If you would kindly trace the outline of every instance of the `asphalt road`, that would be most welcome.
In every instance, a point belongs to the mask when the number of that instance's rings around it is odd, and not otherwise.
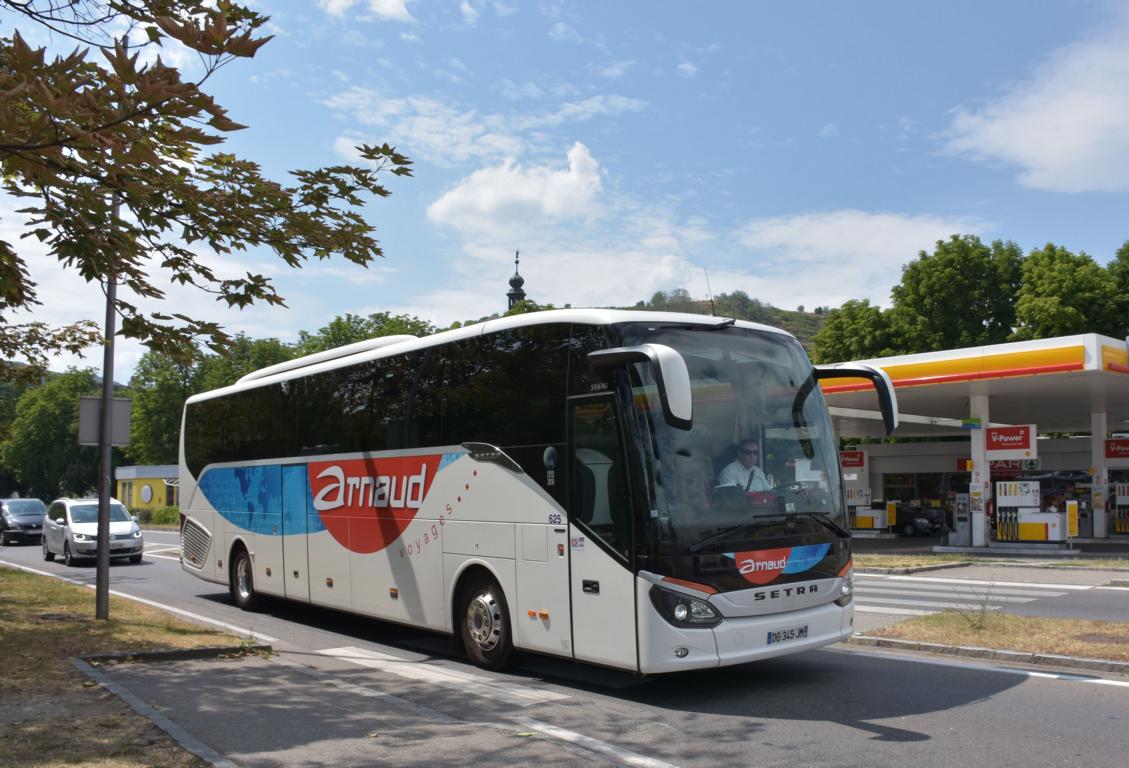
[[[340,613],[274,602],[261,613],[246,614],[231,606],[224,589],[184,574],[161,542],[175,546],[175,534],[148,533],[145,562],[111,568],[111,588],[256,633],[282,651],[278,659],[229,662],[184,662],[120,667],[111,676],[217,751],[242,765],[529,765],[716,766],[720,765],[921,766],[1124,766],[1129,746],[1129,679],[1058,675],[956,660],[939,660],[839,646],[736,668],[645,678],[534,656],[508,674],[483,673],[449,651],[446,638]],[[95,568],[43,563],[35,546],[0,549],[0,559],[93,584]]]

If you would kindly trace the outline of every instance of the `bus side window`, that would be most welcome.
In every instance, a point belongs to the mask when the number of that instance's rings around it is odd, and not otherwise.
[[[612,550],[624,557],[629,557],[631,537],[631,505],[626,483],[626,468],[613,399],[609,396],[577,400],[571,404],[573,489],[571,518],[583,524]]]

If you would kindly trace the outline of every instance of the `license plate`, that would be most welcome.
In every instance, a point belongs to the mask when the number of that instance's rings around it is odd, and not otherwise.
[[[767,632],[767,644],[770,645],[809,637],[808,636],[808,625],[803,625],[781,630]]]

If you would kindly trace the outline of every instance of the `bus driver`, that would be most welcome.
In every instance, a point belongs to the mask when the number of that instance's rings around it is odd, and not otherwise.
[[[772,488],[765,474],[758,465],[759,446],[757,442],[748,438],[739,444],[738,452],[735,460],[721,470],[718,479],[718,486],[737,486],[742,488],[746,491],[764,491]]]

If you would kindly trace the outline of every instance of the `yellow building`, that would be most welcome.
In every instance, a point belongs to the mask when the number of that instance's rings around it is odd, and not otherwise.
[[[115,497],[135,514],[140,510],[155,510],[160,508],[179,505],[178,484],[178,465],[121,466],[115,471],[116,489]]]

